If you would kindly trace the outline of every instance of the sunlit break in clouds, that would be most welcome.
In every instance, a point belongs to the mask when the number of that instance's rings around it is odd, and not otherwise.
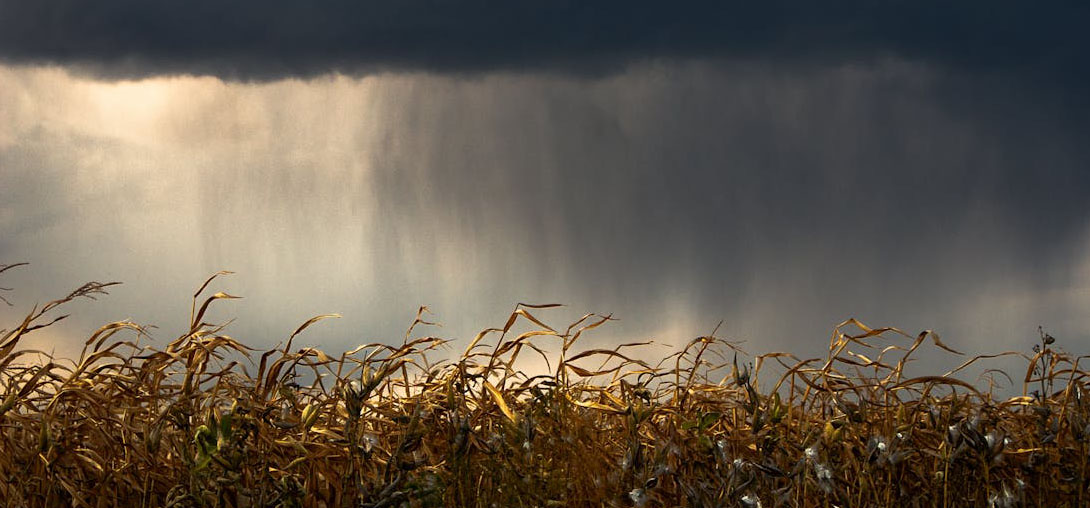
[[[97,301],[74,304],[70,321],[35,337],[37,349],[76,353],[96,326],[122,318],[157,326],[152,338],[165,343],[185,331],[195,287],[216,270],[234,270],[221,289],[245,298],[216,307],[216,318],[236,317],[230,333],[257,347],[272,347],[311,315],[339,311],[345,318],[309,330],[303,340],[335,352],[372,340],[399,341],[421,304],[444,326],[427,332],[467,341],[482,328],[500,325],[518,302],[567,304],[542,312],[557,326],[592,311],[619,318],[586,339],[605,346],[647,339],[675,345],[709,332],[744,341],[749,352],[788,350],[804,356],[823,352],[833,326],[849,317],[911,331],[934,329],[952,346],[973,353],[1028,349],[1041,324],[1074,352],[1090,347],[1090,186],[1083,7],[1054,12],[1003,2],[968,7],[929,2],[820,9],[803,2],[772,2],[766,7],[729,8],[698,1],[675,7],[623,1],[581,7],[534,1],[499,8],[482,1],[433,6],[425,2],[335,2],[303,8],[294,2],[0,1],[0,264],[29,261],[31,266],[3,273],[5,323],[89,280],[125,282]]]

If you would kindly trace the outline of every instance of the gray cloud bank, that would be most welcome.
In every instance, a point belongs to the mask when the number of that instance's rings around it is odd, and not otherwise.
[[[599,75],[615,72],[634,61],[661,58],[721,58],[831,62],[871,61],[889,57],[1068,86],[1083,86],[1090,68],[1083,53],[1090,43],[1086,30],[1090,9],[1085,2],[1050,2],[1034,4],[1010,0],[984,2],[906,1],[869,1],[817,2],[790,0],[755,2],[608,0],[590,2],[545,0],[516,1],[342,0],[303,2],[289,0],[189,1],[153,0],[0,0],[0,58],[10,63],[62,64],[106,77],[139,77],[161,73],[211,75],[227,79],[262,80],[337,72],[354,75],[387,70],[470,72],[494,70],[548,70]]]
[[[788,72],[756,65],[648,65],[593,82],[562,76],[495,75],[472,80],[440,76],[378,76],[244,85],[192,78],[116,84],[82,81],[58,71],[7,69],[0,75],[0,163],[6,183],[0,187],[0,260],[35,263],[3,280],[22,307],[65,292],[86,278],[125,281],[109,298],[76,310],[84,330],[123,317],[162,326],[165,341],[189,313],[188,292],[215,269],[237,270],[221,288],[248,298],[225,305],[217,316],[237,315],[234,336],[268,347],[312,314],[336,311],[347,317],[308,331],[307,338],[333,351],[375,338],[396,340],[420,303],[433,307],[447,337],[468,338],[482,327],[499,324],[515,302],[564,302],[571,313],[612,312],[621,319],[588,340],[682,342],[725,320],[723,335],[749,340],[749,350],[819,355],[833,324],[848,317],[909,330],[936,329],[954,346],[969,351],[1026,350],[1039,322],[1076,352],[1090,345],[1090,250],[1086,131],[1072,127],[1040,93],[1020,102],[998,84],[948,76],[925,66],[893,62],[877,66],[844,66]]]
[[[0,1],[0,62],[0,88],[0,262],[32,261],[33,267],[3,277],[17,304],[50,299],[89,279],[126,281],[105,301],[77,308],[70,331],[125,317],[162,326],[166,337],[183,326],[193,285],[218,269],[238,270],[223,289],[248,297],[222,313],[239,317],[234,334],[258,346],[269,346],[311,315],[339,310],[346,318],[307,333],[331,351],[376,338],[395,341],[419,304],[432,305],[447,337],[470,337],[481,328],[500,323],[515,302],[568,302],[572,318],[586,311],[613,312],[623,320],[600,332],[604,340],[686,340],[725,319],[724,335],[751,340],[750,350],[819,354],[830,326],[849,316],[914,332],[933,327],[962,349],[984,352],[1026,348],[1039,322],[1077,352],[1090,345],[1090,196],[1087,33],[1087,4],[1059,2],[1029,7],[1019,2],[709,2],[362,2],[76,0]],[[56,335],[42,340],[58,345],[77,340]],[[19,310],[0,307],[8,323]]]

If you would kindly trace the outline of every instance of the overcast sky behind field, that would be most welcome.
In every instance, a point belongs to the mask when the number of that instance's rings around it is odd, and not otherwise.
[[[216,318],[238,317],[229,333],[252,345],[270,347],[315,313],[340,312],[345,318],[310,329],[303,341],[335,352],[372,339],[399,340],[419,305],[429,305],[444,327],[430,333],[466,340],[483,327],[500,325],[517,302],[569,304],[541,314],[559,326],[586,312],[612,313],[620,320],[590,337],[599,344],[652,338],[670,345],[710,332],[723,319],[720,336],[746,340],[750,352],[788,350],[811,356],[825,348],[832,326],[849,317],[914,332],[934,328],[951,346],[973,353],[1029,348],[1040,323],[1071,352],[1090,353],[1090,117],[1087,6],[1059,3],[1029,7],[1020,2],[839,2],[836,7],[792,0],[726,7],[717,2],[520,2],[330,1],[315,5],[288,1],[0,0],[0,263],[32,263],[0,276],[14,307],[0,306],[7,327],[33,305],[65,294],[86,280],[123,281],[107,298],[71,306],[74,316],[62,327],[37,333],[35,347],[68,351],[99,324],[125,318],[161,327],[154,334],[162,344],[183,331],[192,291],[216,269],[238,272],[214,287],[246,298],[219,306]]]

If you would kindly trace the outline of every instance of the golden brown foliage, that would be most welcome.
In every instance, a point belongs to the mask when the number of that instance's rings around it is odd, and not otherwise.
[[[75,361],[19,348],[21,338],[57,320],[46,315],[71,300],[103,294],[111,284],[91,283],[31,313],[11,331],[0,331],[0,493],[6,506],[360,506],[973,506],[1085,506],[1090,448],[1090,402],[1079,360],[1059,351],[1046,333],[1028,361],[1024,396],[1001,400],[954,376],[978,357],[947,374],[905,378],[905,364],[919,348],[933,346],[958,355],[929,331],[912,336],[892,328],[870,328],[852,319],[834,328],[827,357],[801,360],[785,352],[760,355],[754,364],[738,365],[736,344],[711,336],[699,337],[655,366],[638,359],[643,343],[577,351],[579,337],[611,319],[591,313],[564,329],[553,329],[533,314],[548,306],[518,305],[503,327],[484,330],[453,360],[432,361],[447,340],[412,336],[416,325],[426,325],[423,307],[400,345],[368,344],[334,357],[314,348],[292,349],[293,338],[328,315],[309,319],[280,347],[258,354],[203,320],[210,305],[231,295],[202,296],[220,272],[194,293],[189,329],[163,349],[140,345],[146,330],[127,321],[98,328]],[[515,364],[522,353],[542,355],[550,373],[528,377]],[[781,377],[761,386],[756,380],[769,360],[783,367]]]

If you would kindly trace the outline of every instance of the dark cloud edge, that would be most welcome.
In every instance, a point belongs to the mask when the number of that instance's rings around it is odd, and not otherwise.
[[[356,76],[393,72],[425,72],[467,76],[498,72],[542,72],[592,78],[614,75],[639,62],[699,60],[773,61],[787,64],[872,63],[889,57],[967,72],[1067,87],[1080,87],[1090,76],[1090,67],[1083,53],[1090,43],[1084,27],[1090,16],[1090,4],[1063,2],[1030,8],[1017,1],[947,3],[934,0],[880,3],[852,0],[829,5],[793,0],[774,0],[753,4],[691,1],[664,7],[656,2],[604,0],[592,3],[539,0],[496,4],[480,0],[452,2],[405,0],[390,3],[332,0],[318,6],[283,0],[244,0],[228,3],[210,0],[179,2],[156,0],[48,1],[0,0],[0,62],[19,65],[58,65],[101,79],[131,79],[162,75],[214,76],[227,81],[256,82],[337,74]]]

